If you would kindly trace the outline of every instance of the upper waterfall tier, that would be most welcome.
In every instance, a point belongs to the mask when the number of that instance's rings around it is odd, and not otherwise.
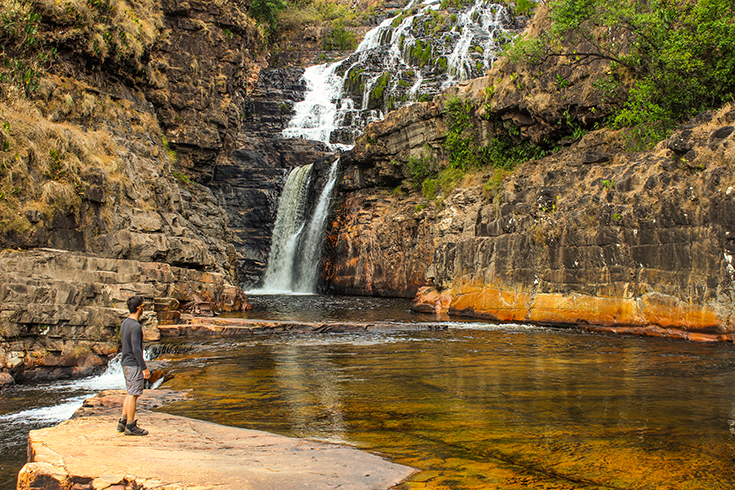
[[[386,20],[366,34],[356,51],[346,59],[334,63],[314,66],[305,71],[303,79],[307,86],[305,100],[294,105],[294,114],[283,134],[284,138],[301,138],[322,141],[334,150],[349,149],[368,123],[382,119],[386,112],[417,101],[428,100],[452,84],[482,75],[491,68],[501,47],[512,39],[522,26],[520,22],[511,16],[505,7],[482,0],[461,9],[442,9],[438,0],[426,0],[419,7],[412,2],[396,16]]]

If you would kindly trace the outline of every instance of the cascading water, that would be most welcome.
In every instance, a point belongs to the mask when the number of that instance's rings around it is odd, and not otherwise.
[[[331,166],[328,180],[323,189],[308,226],[298,268],[296,291],[313,292],[316,286],[325,228],[334,188],[336,183],[339,167],[339,158]]]
[[[273,232],[272,245],[262,289],[251,291],[250,294],[265,294],[314,293],[317,284],[324,232],[330,205],[339,170],[339,158],[331,166],[329,176],[313,209],[309,209],[309,190],[312,178],[313,165],[308,165],[292,170],[286,182],[277,213],[277,217]]]
[[[426,0],[418,7],[412,2],[396,16],[386,20],[366,34],[354,54],[341,61],[307,68],[303,78],[307,86],[305,100],[294,105],[294,117],[282,134],[286,138],[303,138],[321,141],[334,150],[349,149],[368,123],[382,119],[387,111],[421,100],[429,100],[451,84],[481,75],[491,68],[500,48],[511,39],[522,26],[510,15],[505,7],[482,0],[476,0],[475,4],[461,9],[442,10],[438,0]]]
[[[333,150],[351,149],[355,139],[369,122],[382,119],[387,111],[416,101],[429,99],[452,83],[480,75],[491,67],[499,48],[512,37],[513,30],[518,29],[505,7],[479,0],[472,6],[457,10],[441,10],[439,0],[426,0],[418,7],[413,1],[396,16],[386,20],[366,34],[354,54],[341,61],[306,68],[303,78],[307,88],[304,100],[294,105],[294,115],[281,135],[285,138],[302,138],[323,142]],[[307,202],[312,171],[311,165],[292,170],[288,178],[280,202],[272,240],[272,246],[262,289],[250,293],[315,292],[325,224],[339,165],[337,160],[333,165],[327,182],[315,207]]]
[[[308,188],[311,180],[312,165],[307,165],[292,170],[288,177],[280,200],[273,232],[271,249],[264,280],[264,289],[270,292],[291,292],[294,280],[294,263],[300,236],[304,226],[307,207]]]

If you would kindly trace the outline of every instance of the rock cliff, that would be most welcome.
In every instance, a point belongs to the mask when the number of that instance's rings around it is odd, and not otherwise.
[[[3,252],[2,313],[0,368],[21,378],[86,374],[117,349],[115,331],[128,296],[141,293],[149,300],[174,297],[184,311],[193,307],[205,313],[248,307],[243,293],[238,287],[238,257],[225,209],[206,183],[212,179],[218,165],[227,165],[238,144],[247,91],[253,90],[265,56],[261,32],[240,2],[146,2],[129,5],[122,2],[70,2],[65,5],[44,1],[33,3],[29,32],[38,32],[41,54],[55,61],[22,96],[9,85],[2,88],[6,96],[0,106],[3,123],[0,139],[0,247],[15,250]]]
[[[384,121],[371,124],[346,159],[340,204],[330,232],[327,253],[329,288],[339,292],[414,296],[414,309],[477,317],[495,321],[517,321],[669,336],[701,340],[732,340],[735,336],[733,313],[732,208],[735,204],[733,134],[734,113],[730,107],[702,115],[679,128],[668,140],[647,151],[631,151],[631,135],[622,131],[596,130],[596,124],[609,114],[609,104],[592,87],[596,74],[608,69],[602,60],[576,72],[557,60],[533,69],[507,63],[496,68],[487,76],[461,85],[430,103],[418,104],[389,113]],[[501,135],[521,145],[530,143],[547,152],[547,157],[527,162],[512,172],[493,168],[468,172],[463,181],[438,182],[439,195],[421,196],[414,178],[417,161],[437,172],[449,168],[450,100],[461,100],[469,118],[466,130],[480,147]]]

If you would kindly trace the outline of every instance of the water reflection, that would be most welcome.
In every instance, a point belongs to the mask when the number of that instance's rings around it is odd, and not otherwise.
[[[402,323],[409,323],[435,321],[435,316],[415,313],[410,311],[410,302],[404,299],[363,297],[357,300],[353,297],[337,296],[328,296],[304,294],[282,295],[255,294],[251,292],[247,297],[253,307],[251,311],[235,314],[246,318],[266,320],[301,321],[344,321],[365,322],[380,321]]]
[[[165,410],[222,423],[329,441],[344,442],[388,455],[391,459],[423,470],[401,487],[405,489],[488,488],[582,488],[699,489],[732,488],[734,482],[732,423],[735,406],[735,356],[731,346],[695,344],[643,338],[608,336],[510,326],[483,329],[455,329],[439,332],[395,332],[382,334],[261,337],[228,345],[212,342],[203,353],[171,356],[179,374],[166,387],[193,389],[193,398]]]
[[[286,345],[274,349],[275,369],[275,381],[278,385],[278,391],[283,394],[285,403],[288,407],[287,414],[294,435],[301,437],[309,437],[315,434],[322,434],[321,439],[329,442],[342,443],[347,441],[342,437],[346,431],[343,418],[343,398],[338,371],[329,356],[317,357],[308,362],[303,359],[301,350],[298,346]]]

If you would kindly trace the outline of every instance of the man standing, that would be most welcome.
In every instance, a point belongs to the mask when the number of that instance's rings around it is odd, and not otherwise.
[[[130,314],[122,323],[120,333],[122,344],[122,356],[121,363],[126,383],[127,393],[123,403],[122,412],[122,418],[119,420],[117,430],[127,435],[144,436],[148,434],[147,430],[138,427],[135,418],[137,398],[143,393],[144,380],[150,378],[150,373],[143,357],[143,338],[142,327],[139,321],[143,313],[144,301],[141,296],[133,296],[126,301]]]

